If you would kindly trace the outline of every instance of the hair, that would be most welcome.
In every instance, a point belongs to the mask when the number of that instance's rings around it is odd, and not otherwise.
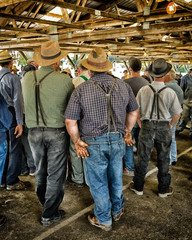
[[[132,56],[129,60],[129,65],[131,69],[135,72],[139,72],[141,69],[141,64],[142,66],[140,59],[133,57]]]
[[[128,70],[124,70],[123,73],[128,73]]]
[[[23,70],[23,76],[27,73],[25,72],[33,71],[37,70],[36,69],[33,65],[29,64],[25,66],[24,65],[22,72]]]
[[[8,64],[13,60],[6,62],[0,62],[0,66],[3,67],[10,65]]]
[[[176,79],[176,74],[174,70],[172,69],[169,74],[171,75],[169,76],[173,79]]]

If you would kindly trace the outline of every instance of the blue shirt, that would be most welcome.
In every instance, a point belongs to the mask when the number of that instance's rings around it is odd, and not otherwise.
[[[0,144],[6,140],[6,132],[9,128],[11,126],[12,120],[12,115],[9,111],[7,107],[7,104],[4,99],[2,95],[0,93]]]
[[[78,120],[80,136],[86,139],[96,137],[108,132],[107,104],[106,96],[99,88],[89,81],[86,81],[78,86],[73,92],[64,115],[66,119]],[[111,93],[111,106],[116,126],[118,132],[125,134],[125,123],[126,113],[128,113],[136,110],[138,107],[136,100],[132,91],[129,85],[117,78],[115,85]],[[89,79],[100,85],[103,90],[108,93],[112,85],[114,78],[106,73],[96,73]],[[114,132],[114,128],[111,120],[110,132]]]

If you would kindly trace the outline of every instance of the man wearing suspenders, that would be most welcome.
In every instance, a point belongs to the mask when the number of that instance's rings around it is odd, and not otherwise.
[[[85,180],[90,189],[93,198],[95,203],[94,212],[94,216],[88,216],[88,219],[91,224],[106,231],[110,231],[112,227],[112,219],[118,222],[124,211],[124,197],[122,193],[122,171],[123,173],[122,159],[125,153],[125,143],[132,144],[131,131],[136,121],[138,114],[138,107],[133,93],[129,85],[120,80],[110,76],[107,72],[112,68],[112,64],[107,59],[104,50],[100,48],[93,49],[86,60],[82,60],[82,65],[88,69],[91,76],[89,80],[79,85],[73,92],[65,113],[66,122],[66,126],[77,151],[77,155],[82,157],[83,161]],[[126,141],[123,141],[123,136]]]
[[[41,66],[40,70],[27,72],[24,77],[22,82],[24,102],[25,112],[25,118],[26,124],[29,129],[28,139],[36,166],[36,192],[41,205],[43,206],[43,211],[41,219],[41,224],[44,226],[48,226],[62,219],[65,214],[63,210],[58,210],[64,196],[64,186],[65,182],[69,143],[69,138],[65,127],[64,114],[68,101],[73,90],[73,85],[69,76],[60,73],[56,71],[59,65],[61,59],[67,56],[67,53],[61,51],[57,41],[49,41],[42,44],[41,48],[37,49],[34,53],[34,59],[37,64]]]
[[[148,163],[150,159],[152,150],[155,145],[157,152],[158,181],[159,183],[158,188],[160,197],[166,197],[172,194],[174,190],[170,186],[171,181],[171,177],[169,173],[170,151],[170,147],[172,138],[171,133],[171,129],[178,120],[182,111],[182,109],[177,96],[175,92],[171,88],[167,88],[164,83],[165,75],[172,69],[172,65],[166,62],[164,58],[159,58],[153,62],[149,68],[150,75],[154,77],[154,82],[150,85],[142,87],[139,91],[136,98],[139,106],[140,114],[140,118],[138,122],[141,128],[139,135],[138,148],[138,160],[135,167],[135,175],[132,182],[130,183],[129,188],[138,195],[143,195],[143,191],[145,179],[146,171],[147,173]]]

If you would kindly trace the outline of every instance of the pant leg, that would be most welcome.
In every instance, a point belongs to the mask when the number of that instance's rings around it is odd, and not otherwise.
[[[128,146],[126,145],[124,158],[124,162],[127,169],[131,171],[134,171],[135,167],[134,161],[134,157],[133,146]],[[133,137],[133,130],[132,132],[132,139]]]
[[[81,158],[77,156],[76,152],[75,147],[71,139],[70,140],[70,145],[69,149],[71,161],[72,168],[72,172],[71,176],[72,180],[73,181],[79,184],[83,183],[84,182],[83,171],[82,159]]]
[[[181,124],[180,122],[179,126],[177,130],[179,131],[183,131],[184,130],[186,125],[190,119],[190,108],[185,104],[183,104],[183,110],[181,120]]]
[[[143,191],[143,189],[145,181],[145,176],[147,171],[148,165],[148,163],[151,157],[151,153],[154,145],[155,131],[155,130],[151,128],[146,126],[148,124],[142,124],[139,135],[138,147],[138,151],[137,152],[138,158],[135,165],[135,175],[133,179],[135,187],[138,191]]]
[[[9,139],[10,137],[9,145],[10,143],[9,154],[8,167],[6,177],[6,184],[9,185],[13,185],[20,181],[19,180],[18,176],[20,175],[21,171],[22,152],[22,148],[21,137],[17,138],[16,137],[14,133],[15,131],[15,127],[11,127],[9,130]]]
[[[177,123],[172,127],[171,131],[172,139],[170,150],[170,164],[173,162],[177,162],[177,146],[175,138],[175,132]]]
[[[159,193],[164,193],[168,192],[171,181],[171,177],[169,173],[169,167],[170,157],[169,159],[170,154],[171,138],[172,138],[171,134],[171,130],[168,124],[167,127],[165,125],[164,130],[162,129],[158,130],[156,135],[155,144],[157,151],[157,158],[158,176],[157,174],[158,179],[159,185],[158,184]]]
[[[2,183],[2,178],[4,169],[5,161],[7,153],[7,141],[5,140],[4,142],[0,144],[0,186]]]

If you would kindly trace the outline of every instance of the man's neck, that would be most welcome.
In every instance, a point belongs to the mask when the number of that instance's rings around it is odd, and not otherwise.
[[[157,82],[164,82],[164,77],[160,78],[154,78],[154,81]]]
[[[131,77],[140,77],[140,72],[135,72],[131,71]]]

